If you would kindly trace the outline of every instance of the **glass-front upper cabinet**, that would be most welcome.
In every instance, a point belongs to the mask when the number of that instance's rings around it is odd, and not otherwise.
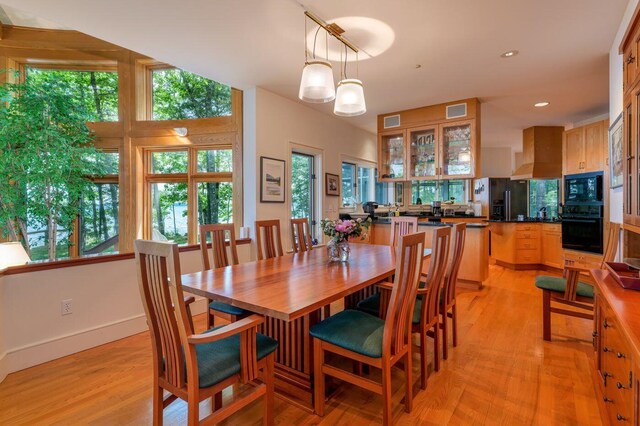
[[[474,134],[474,123],[470,121],[465,121],[448,124],[442,124],[439,128],[441,143],[441,150],[440,157],[441,169],[439,174],[443,176],[470,177],[474,176],[475,145]]]
[[[439,174],[439,170],[437,133],[437,126],[432,127],[428,127],[409,129],[408,134],[409,146],[408,151],[409,155],[408,160],[409,176],[411,180],[418,180],[435,178]]]
[[[405,133],[402,129],[394,132],[386,132],[379,135],[379,176],[382,181],[402,181],[406,180],[406,161],[405,138]]]

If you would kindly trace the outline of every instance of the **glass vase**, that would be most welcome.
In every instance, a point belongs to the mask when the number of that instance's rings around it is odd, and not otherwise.
[[[330,262],[347,262],[349,258],[350,253],[350,249],[348,240],[345,240],[337,242],[335,240],[331,240],[327,245],[327,249]]]

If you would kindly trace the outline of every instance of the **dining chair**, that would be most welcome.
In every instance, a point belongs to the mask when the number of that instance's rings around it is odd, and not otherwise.
[[[396,217],[391,217],[390,241],[390,245],[395,248],[401,236],[417,232],[418,230],[418,217],[401,216]]]
[[[311,234],[309,222],[308,218],[291,218],[290,223],[291,241],[294,254],[295,253],[304,252],[312,250]]]
[[[563,277],[541,275],[536,277],[535,283],[536,287],[542,290],[543,306],[543,339],[551,342],[551,314],[553,313],[593,320],[594,300],[594,285],[580,281],[581,274],[590,272],[588,270],[570,265],[565,262]],[[620,224],[611,222],[609,228],[603,259],[599,268],[604,270],[606,262],[612,262],[616,256],[619,242]],[[552,306],[552,302],[573,307],[580,310],[570,310]]]
[[[364,289],[349,298],[356,299],[355,304],[357,309],[372,315],[376,315],[382,318],[386,312],[386,305],[381,307],[381,293],[373,288]],[[390,246],[395,248],[400,238],[405,235],[418,232],[418,217],[391,217]],[[351,299],[351,303],[355,302]]]
[[[277,219],[273,220],[261,220],[255,222],[257,247],[258,251],[258,260],[270,259],[271,258],[283,256],[283,251],[281,237],[280,221]]]
[[[233,265],[238,265],[239,261],[236,244],[234,224],[208,224],[206,225],[200,225],[200,244],[203,269],[207,270],[220,268]],[[215,323],[215,316],[222,318],[230,322],[234,322],[253,314],[241,308],[222,302],[214,300],[209,300],[208,305],[207,324],[207,328],[212,327]],[[209,238],[211,242],[211,257],[209,254],[208,243]]]
[[[189,323],[183,297],[178,245],[166,242],[135,240],[135,254],[139,287],[150,331],[153,361],[153,425],[163,424],[163,409],[178,398],[187,401],[187,425],[218,423],[263,396],[263,425],[273,425],[274,376],[274,354],[279,342],[256,332],[265,319],[256,314],[229,325],[214,328],[197,335]],[[233,384],[252,384],[242,391],[242,396],[222,407],[221,392]],[[213,412],[200,421],[199,402],[212,397]],[[170,393],[164,398],[164,390]],[[261,381],[256,381],[260,375]]]
[[[390,425],[392,420],[391,401],[392,396],[391,379],[391,368],[400,361],[404,360],[405,384],[404,406],[407,413],[412,410],[413,396],[412,369],[411,324],[413,312],[423,259],[425,233],[421,232],[400,237],[395,253],[396,267],[394,283],[380,283],[391,291],[386,321],[358,310],[344,310],[311,327],[310,332],[313,339],[314,385],[314,405],[316,414],[323,417],[325,400],[325,375],[333,376],[381,395],[383,400],[383,425]],[[333,353],[382,370],[382,379],[379,383],[325,363],[325,352]]]
[[[466,223],[457,223],[453,225],[454,236],[452,239],[452,249],[450,249],[450,259],[445,276],[443,290],[439,298],[440,303],[441,327],[443,331],[443,359],[448,359],[448,336],[449,332],[448,321],[450,317],[452,321],[452,343],[455,348],[457,345],[457,319],[456,288],[457,280],[463,255],[466,236]]]
[[[440,365],[439,353],[440,349],[439,339],[440,318],[439,311],[441,294],[443,289],[445,272],[447,267],[450,245],[451,227],[438,227],[433,231],[432,250],[429,267],[424,286],[420,285],[417,292],[418,296],[415,304],[412,321],[412,333],[418,333],[420,338],[421,384],[421,389],[426,389],[428,364],[427,353],[427,337],[432,337],[434,341],[434,371],[439,371]]]

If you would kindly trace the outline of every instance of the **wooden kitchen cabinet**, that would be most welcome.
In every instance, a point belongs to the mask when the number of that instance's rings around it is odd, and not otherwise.
[[[541,256],[543,265],[555,268],[562,269],[564,266],[564,256],[562,246],[562,237],[561,224],[549,224],[543,223],[541,226],[541,243],[542,251]]]
[[[480,133],[480,102],[475,98],[386,114],[378,116],[378,181],[398,181],[444,179],[454,178],[459,179],[473,178],[480,173],[481,150]]]
[[[604,120],[584,126],[565,131],[563,139],[563,175],[602,171],[605,169],[608,125],[608,120]]]

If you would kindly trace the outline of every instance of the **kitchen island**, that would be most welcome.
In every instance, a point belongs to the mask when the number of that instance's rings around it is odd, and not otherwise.
[[[467,228],[464,251],[458,281],[461,285],[475,289],[481,289],[484,281],[488,278],[489,254],[489,229],[487,224],[479,222],[476,223],[470,222],[464,218],[446,218],[454,220],[439,223],[435,222],[419,221],[419,231],[426,231],[425,243],[426,247],[431,248],[432,233],[431,231],[433,227],[444,226],[452,226],[452,222],[467,222]],[[368,236],[363,242],[374,244],[388,245],[390,240],[390,219],[381,219],[377,218],[371,225]]]

